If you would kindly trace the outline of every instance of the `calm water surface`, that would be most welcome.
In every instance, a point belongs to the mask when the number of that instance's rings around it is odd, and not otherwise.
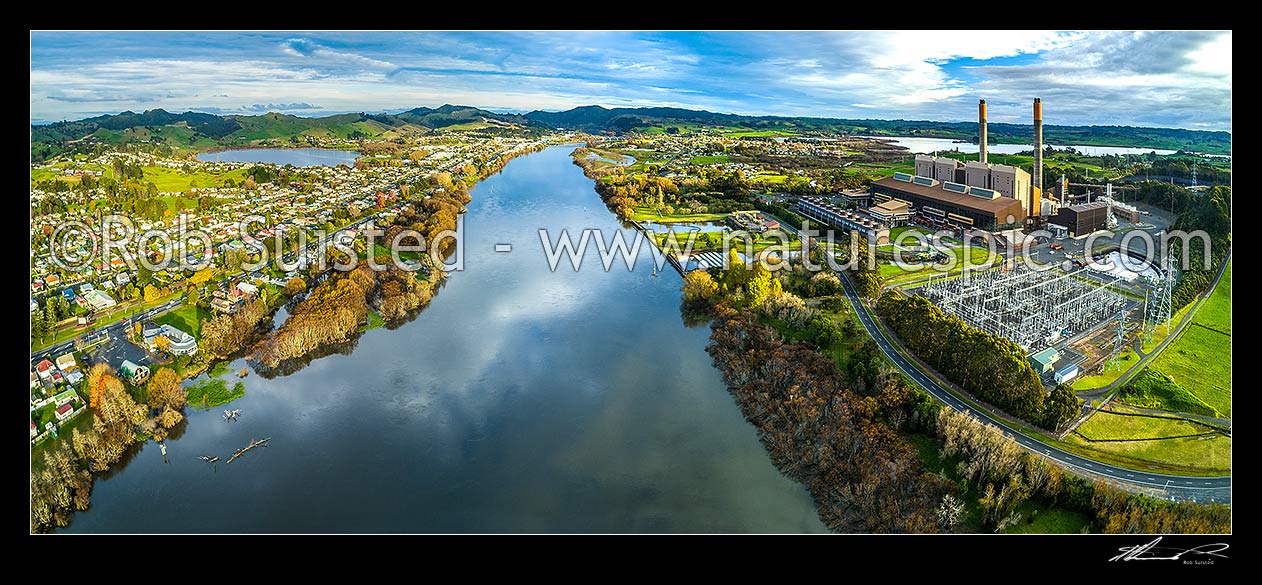
[[[955,142],[951,139],[916,137],[872,137],[908,148],[913,153],[930,153],[942,150],[958,150],[964,153],[979,153],[979,146],[974,143],[963,143]],[[1163,149],[1130,147],[1104,146],[1070,145],[1079,153],[1090,156],[1136,154],[1143,154],[1154,152],[1159,155],[1172,154],[1176,151]],[[1032,145],[1004,144],[991,144],[988,149],[988,153],[1003,154],[1012,154],[1033,149]],[[1057,149],[1065,146],[1055,145]]]
[[[321,166],[352,165],[360,152],[352,151],[309,148],[297,149],[263,149],[241,149],[201,153],[196,156],[198,160],[206,162],[243,162],[266,163],[279,165],[310,166]]]
[[[242,409],[239,422],[224,422],[221,409],[193,413],[181,437],[168,441],[168,464],[153,443],[146,444],[122,470],[97,482],[90,511],[77,513],[66,532],[824,532],[806,490],[778,474],[724,387],[706,352],[708,326],[685,328],[678,315],[680,277],[669,269],[654,277],[648,263],[603,273],[594,244],[577,274],[564,259],[557,273],[548,271],[536,230],[587,229],[621,230],[567,154],[573,147],[556,147],[511,161],[503,172],[474,187],[465,225],[465,271],[454,274],[425,311],[396,330],[377,329],[364,334],[351,354],[323,357],[290,376],[268,380],[252,372],[245,380],[247,395],[230,406]],[[227,458],[233,450],[265,436],[272,444],[216,468],[195,458],[203,453]],[[512,253],[494,253],[495,243],[513,243]]]

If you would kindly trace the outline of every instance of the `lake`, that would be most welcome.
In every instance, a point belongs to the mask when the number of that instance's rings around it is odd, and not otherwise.
[[[979,147],[976,143],[956,142],[952,139],[917,137],[870,137],[908,148],[912,153],[930,153],[942,150],[958,150],[965,153],[979,153]],[[1156,153],[1160,155],[1174,154],[1175,150],[1129,147],[1103,146],[1071,145],[1077,152],[1090,156]],[[1032,150],[1032,144],[1023,145],[1013,144],[989,144],[988,153],[1001,154],[1014,154],[1019,152]],[[1066,148],[1056,144],[1054,148]]]
[[[268,380],[252,372],[245,380],[247,395],[229,406],[242,409],[238,422],[223,421],[222,408],[190,412],[181,436],[168,440],[168,464],[156,444],[147,443],[123,469],[97,481],[89,511],[76,513],[66,532],[225,532],[824,532],[807,490],[778,473],[705,354],[709,326],[685,327],[679,315],[681,277],[669,268],[654,276],[649,263],[602,272],[596,245],[588,246],[583,270],[575,273],[566,260],[550,272],[536,230],[546,227],[554,240],[562,227],[576,238],[584,227],[633,238],[604,207],[589,181],[567,156],[574,146],[558,146],[511,161],[503,171],[475,186],[464,225],[465,271],[455,272],[423,312],[400,328],[367,331],[350,354],[321,357],[290,376]],[[231,451],[267,436],[272,441],[225,466]],[[221,456],[217,468],[195,459],[202,454]],[[245,360],[236,360],[225,377],[232,383]],[[512,243],[512,253],[494,253],[496,243]]]
[[[199,153],[196,160],[207,162],[240,162],[303,166],[322,166],[353,165],[360,152],[354,151],[308,148],[290,149],[258,148],[260,149],[241,149]]]

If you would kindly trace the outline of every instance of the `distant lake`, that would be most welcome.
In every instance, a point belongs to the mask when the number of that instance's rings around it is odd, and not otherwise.
[[[361,153],[357,151],[351,151],[309,148],[299,149],[283,149],[261,148],[259,149],[241,149],[201,153],[197,155],[197,160],[205,162],[246,162],[301,166],[320,166],[353,165],[356,157]]]
[[[977,144],[966,142],[956,142],[952,139],[916,137],[895,137],[867,136],[908,148],[913,154],[930,153],[942,150],[958,150],[964,153],[976,153],[980,150]],[[1143,154],[1154,152],[1159,155],[1172,154],[1176,151],[1163,149],[1131,147],[1103,146],[1069,145],[1078,152],[1090,156],[1110,155]],[[1003,154],[1015,154],[1019,152],[1032,150],[1032,144],[989,144],[988,153]],[[1061,145],[1052,145],[1056,148],[1066,148]]]

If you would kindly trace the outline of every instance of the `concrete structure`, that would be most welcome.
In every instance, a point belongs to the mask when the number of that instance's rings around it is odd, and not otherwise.
[[[860,212],[842,209],[822,199],[808,196],[803,196],[798,199],[797,207],[798,211],[810,219],[835,227],[857,232],[880,243],[888,241],[889,235],[889,226],[871,215]]]
[[[905,224],[911,217],[910,207],[907,202],[890,199],[870,208],[868,212],[874,219],[891,227],[897,227]]]
[[[1032,207],[1030,174],[1019,168],[1009,165],[984,163],[977,161],[961,162],[951,158],[917,155],[915,160],[916,176],[934,180],[940,182],[953,182],[983,189],[994,190],[1003,196],[1020,200],[1027,215],[1036,214],[1041,210]]]
[[[1070,237],[1084,236],[1093,232],[1103,229],[1107,226],[1108,204],[1102,201],[1061,207],[1054,219],[1055,223],[1066,228]]]
[[[987,112],[986,101],[983,99],[979,101],[979,161],[984,164],[988,162],[988,151],[987,118]]]
[[[1043,185],[1042,175],[1043,167],[1042,111],[1041,99],[1036,97],[1033,104],[1034,148],[1034,156],[1032,180],[1032,185],[1042,190]]]
[[[900,172],[893,176],[873,182],[870,187],[875,204],[893,200],[906,201],[912,211],[931,223],[948,224],[968,229],[973,228],[991,231],[1002,229],[1008,225],[1023,225],[1026,215],[1021,201],[1001,196],[997,191],[953,182],[940,182],[924,177],[913,177]]]

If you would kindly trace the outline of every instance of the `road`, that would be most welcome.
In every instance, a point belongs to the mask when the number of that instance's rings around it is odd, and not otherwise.
[[[1197,477],[1170,475],[1140,471],[1098,462],[1055,447],[1027,434],[985,411],[974,408],[922,371],[896,350],[859,298],[848,276],[843,274],[842,282],[848,299],[863,326],[889,360],[919,386],[954,410],[967,413],[987,424],[996,426],[1027,450],[1045,457],[1063,466],[1093,475],[1102,476],[1118,483],[1153,489],[1163,489],[1172,498],[1200,501],[1231,502],[1231,477]]]

